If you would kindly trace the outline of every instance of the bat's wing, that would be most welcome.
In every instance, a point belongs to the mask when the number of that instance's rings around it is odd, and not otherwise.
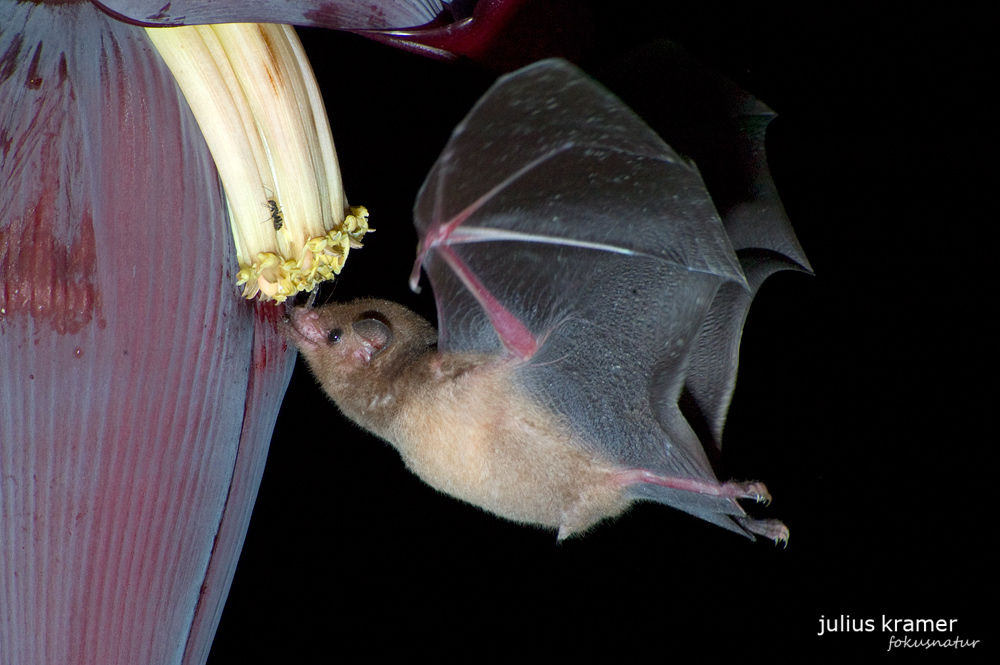
[[[586,447],[626,468],[645,469],[667,477],[717,483],[704,448],[677,406],[692,363],[703,348],[717,352],[701,341],[702,330],[733,325],[731,293],[753,297],[735,252],[696,168],[680,157],[618,99],[568,63],[549,59],[499,79],[458,127],[421,189],[414,213],[421,240],[413,285],[423,264],[435,289],[442,350],[488,352],[518,360],[517,375],[531,395],[564,418]],[[636,492],[733,529],[733,523],[722,514],[743,514],[733,499],[657,487]]]
[[[738,256],[750,289],[731,284],[721,286],[698,340],[686,378],[683,402],[688,417],[698,418],[703,441],[718,448],[721,443],[723,427],[735,384],[740,336],[751,301],[765,279],[778,270],[811,270],[788,219],[768,167],[765,151],[765,131],[776,115],[771,109],[676,44],[663,40],[642,46],[614,62],[601,75],[670,145],[697,164]]]

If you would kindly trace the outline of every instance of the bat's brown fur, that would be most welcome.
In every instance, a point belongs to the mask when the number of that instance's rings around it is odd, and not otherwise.
[[[399,451],[409,469],[435,488],[507,519],[558,529],[560,539],[584,530],[604,518],[619,514],[630,503],[613,467],[574,444],[568,429],[528,398],[511,379],[513,362],[486,355],[437,352],[436,333],[429,323],[398,304],[381,300],[360,300],[345,305],[333,304],[315,310],[295,309],[289,335],[299,347],[324,390],[347,417],[391,443]],[[392,332],[389,340],[380,348],[352,330],[352,324],[371,315],[375,311]],[[327,337],[333,328],[343,332],[334,343]]]

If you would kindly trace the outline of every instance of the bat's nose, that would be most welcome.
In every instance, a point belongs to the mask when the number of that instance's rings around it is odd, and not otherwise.
[[[297,307],[291,311],[291,319],[293,323],[297,325],[301,323],[317,321],[319,317],[317,312],[315,309],[304,307]]]
[[[315,344],[320,343],[323,339],[324,335],[319,324],[319,316],[316,310],[304,307],[300,307],[292,310],[289,316],[289,326],[293,332],[294,341],[298,343],[305,341]]]

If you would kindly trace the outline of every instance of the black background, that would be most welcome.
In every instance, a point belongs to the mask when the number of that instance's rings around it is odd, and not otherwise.
[[[953,637],[981,640],[979,648],[955,654],[965,660],[993,652],[989,602],[996,591],[986,535],[993,530],[985,451],[996,440],[988,428],[992,369],[994,278],[989,271],[995,219],[972,210],[992,176],[973,155],[992,140],[977,132],[978,96],[988,82],[975,51],[984,17],[808,7],[789,10],[705,2],[650,14],[632,6],[595,6],[596,46],[584,66],[593,72],[630,49],[660,37],[676,40],[779,112],[767,135],[770,164],[785,206],[816,274],[781,273],[767,281],[751,310],[743,338],[740,377],[726,428],[725,453],[733,477],[765,480],[775,500],[766,513],[787,522],[792,534],[787,549],[743,538],[660,505],[641,505],[581,538],[557,544],[552,533],[507,523],[429,489],[404,469],[395,451],[344,421],[315,386],[304,364],[297,367],[278,421],[253,519],[210,663],[244,662],[251,655],[273,662],[422,658],[475,662],[508,653],[562,658],[697,657],[750,654],[876,654],[888,648],[880,617],[958,619]],[[349,199],[370,209],[374,232],[351,257],[333,296],[340,300],[371,294],[398,300],[434,318],[429,290],[416,297],[405,285],[417,244],[409,215],[418,187],[456,124],[494,79],[488,71],[426,60],[349,34],[308,30],[301,33],[324,91]],[[820,617],[875,619],[875,632],[817,636]]]

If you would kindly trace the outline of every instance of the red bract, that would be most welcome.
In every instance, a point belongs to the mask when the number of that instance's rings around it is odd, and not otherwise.
[[[468,59],[496,72],[510,71],[543,58],[557,56],[578,61],[593,44],[593,18],[587,4],[572,0],[418,0],[284,0],[280,3],[256,2],[237,3],[238,10],[228,3],[199,0],[104,0],[101,4],[109,11],[129,21],[152,27],[233,21],[238,12],[240,21],[289,23],[294,25],[353,31],[375,40],[440,60]]]
[[[164,663],[205,661],[244,537],[274,422],[295,357],[276,332],[277,307],[243,302],[234,286],[236,263],[218,179],[203,138],[171,76],[140,29],[114,21],[87,3],[48,5],[3,2],[0,11],[0,483],[0,663]]]

